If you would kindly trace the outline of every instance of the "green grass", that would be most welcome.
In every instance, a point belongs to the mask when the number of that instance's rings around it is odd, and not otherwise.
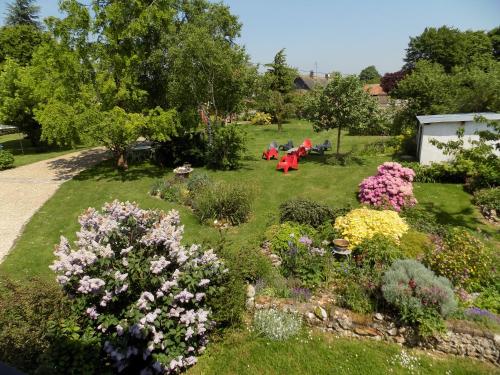
[[[12,152],[14,156],[14,167],[16,167],[56,157],[85,148],[85,146],[78,146],[75,148],[47,147],[37,148],[33,146],[30,140],[24,138],[24,135],[20,133],[10,134],[0,136],[0,144],[3,145],[3,149]]]
[[[333,335],[314,333],[310,336],[304,335],[300,337],[282,342],[277,342],[255,337],[247,332],[236,331],[225,336],[224,341],[210,345],[206,354],[200,358],[198,364],[187,373],[193,375],[257,374],[261,375],[274,374],[300,375],[305,374],[367,374],[374,375],[397,374],[434,374],[438,375],[447,374],[498,374],[499,370],[492,365],[472,360],[446,356],[433,356],[412,350],[404,349],[410,355],[418,358],[418,364],[413,372],[403,367],[396,358],[401,353],[401,349],[398,345],[366,340],[353,340],[333,337]]]
[[[217,239],[218,233],[215,229],[200,224],[190,210],[183,206],[162,201],[148,195],[149,189],[155,179],[171,175],[171,171],[147,164],[133,166],[126,172],[117,171],[112,162],[107,162],[82,173],[76,178],[63,184],[53,197],[36,213],[26,226],[24,232],[15,245],[14,249],[0,266],[0,271],[16,279],[23,279],[34,275],[46,278],[54,278],[47,266],[53,261],[52,248],[62,234],[74,239],[74,233],[78,230],[77,217],[86,207],[101,207],[103,203],[114,199],[136,201],[144,208],[158,208],[166,210],[174,207],[179,210],[186,229],[185,238],[187,242],[211,242]],[[314,133],[310,124],[303,122],[285,124],[283,133],[278,133],[275,126],[247,126],[249,138],[247,156],[241,169],[234,171],[206,171],[215,179],[240,182],[255,189],[256,196],[249,222],[229,230],[228,235],[229,245],[233,247],[258,247],[271,220],[276,220],[280,203],[290,198],[307,197],[338,207],[349,203],[355,205],[357,186],[362,179],[376,172],[376,166],[391,157],[387,156],[371,157],[367,165],[346,167],[325,165],[322,157],[311,155],[301,160],[298,171],[292,171],[287,175],[275,170],[276,162],[260,160],[261,153],[273,139],[283,143],[292,138],[296,145],[309,136],[315,144],[329,138],[335,144],[335,132]],[[467,226],[472,229],[480,227],[485,231],[494,233],[493,229],[478,222],[479,213],[470,202],[470,196],[457,185],[431,184],[416,184],[416,194],[421,204],[431,205],[442,219]],[[343,135],[341,148],[345,151],[375,141],[381,137],[354,137]]]

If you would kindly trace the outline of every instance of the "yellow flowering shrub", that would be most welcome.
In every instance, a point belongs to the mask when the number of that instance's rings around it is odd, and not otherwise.
[[[339,217],[335,220],[334,228],[340,232],[344,238],[349,241],[349,247],[352,249],[365,240],[373,237],[374,235],[379,234],[394,239],[398,244],[402,235],[406,233],[409,228],[405,221],[399,216],[397,212],[390,210],[372,210],[365,207],[350,211],[347,215]]]

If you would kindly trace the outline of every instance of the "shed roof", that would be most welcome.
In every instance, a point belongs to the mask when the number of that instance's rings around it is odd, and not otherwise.
[[[419,122],[422,124],[440,123],[463,122],[474,121],[475,116],[481,116],[489,120],[500,120],[500,113],[488,112],[480,112],[478,113],[468,113],[448,114],[432,115],[428,115],[416,116]]]
[[[364,91],[368,92],[371,96],[387,96],[387,94],[383,89],[380,84],[365,84],[363,87]]]

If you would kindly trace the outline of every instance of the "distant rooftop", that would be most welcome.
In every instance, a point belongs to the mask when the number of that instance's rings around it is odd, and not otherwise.
[[[418,120],[421,124],[439,123],[458,122],[465,122],[474,121],[475,116],[481,116],[489,120],[500,120],[500,113],[488,112],[481,112],[479,113],[467,113],[451,114],[429,115],[416,116]]]
[[[380,84],[365,84],[363,87],[364,91],[368,92],[370,95],[375,96],[387,96],[387,94],[383,89]]]

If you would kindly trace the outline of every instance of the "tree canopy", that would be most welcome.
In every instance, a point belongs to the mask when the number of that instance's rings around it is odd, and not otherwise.
[[[38,19],[39,19],[39,6],[37,5],[35,0],[15,0],[7,5],[7,11],[5,20],[5,24],[9,26],[26,25],[30,25],[36,27],[40,26]]]
[[[365,68],[360,72],[359,77],[362,82],[369,83],[378,83],[381,77],[379,73],[374,65],[372,65]]]
[[[339,74],[333,74],[327,86],[323,89],[315,89],[309,98],[306,109],[307,117],[313,122],[313,126],[316,131],[338,128],[337,149],[337,157],[340,152],[340,147],[341,131],[366,126],[372,121],[377,110],[377,105],[374,99],[368,93],[363,90],[362,84],[358,77],[354,75],[344,77]]]
[[[422,34],[416,37],[411,37],[406,53],[405,62],[405,69],[413,69],[419,60],[425,60],[442,65],[446,73],[451,72],[452,68],[458,66],[487,66],[493,58],[493,50],[492,41],[484,31],[463,31],[445,26],[438,28],[426,28]]]

